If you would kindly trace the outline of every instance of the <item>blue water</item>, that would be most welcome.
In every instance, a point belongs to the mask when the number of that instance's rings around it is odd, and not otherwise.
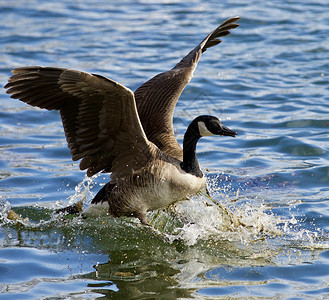
[[[185,90],[175,110],[174,127],[180,143],[186,127],[195,116],[202,114],[218,115],[225,125],[239,132],[236,139],[211,137],[202,139],[198,145],[198,158],[207,178],[213,202],[201,194],[168,210],[149,214],[151,227],[144,227],[134,220],[105,218],[93,220],[76,217],[62,219],[53,213],[55,209],[82,199],[87,203],[108,179],[107,174],[88,180],[71,159],[58,113],[36,109],[12,99],[1,89],[0,96],[0,299],[172,299],[176,298],[217,299],[325,299],[329,297],[329,154],[329,88],[329,5],[323,0],[281,1],[191,1],[184,3],[177,1],[84,1],[0,0],[0,87],[5,86],[12,68],[29,65],[39,65],[72,68],[105,75],[134,90],[149,78],[172,67],[224,19],[237,15],[241,16],[240,26],[218,46],[207,50],[202,57],[193,79]],[[8,220],[7,214],[11,207],[23,220]]]

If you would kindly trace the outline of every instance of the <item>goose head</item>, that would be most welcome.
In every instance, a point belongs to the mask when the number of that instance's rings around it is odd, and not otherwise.
[[[204,115],[196,117],[190,125],[192,130],[194,127],[198,129],[198,134],[196,130],[193,130],[194,134],[199,137],[216,135],[223,136],[230,136],[234,137],[238,134],[236,132],[223,125],[219,119],[217,117],[214,116]]]
[[[186,172],[194,175],[198,177],[202,177],[203,175],[201,170],[200,170],[196,155],[196,145],[199,139],[204,136],[212,136],[214,135],[235,137],[237,134],[236,132],[223,125],[217,117],[208,115],[201,115],[196,118],[191,122],[186,131],[184,136],[183,145],[183,161],[181,164],[181,168]]]

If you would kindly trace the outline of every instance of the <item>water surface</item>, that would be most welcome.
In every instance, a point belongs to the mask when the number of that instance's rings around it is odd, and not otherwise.
[[[12,68],[30,65],[39,65],[72,68],[105,75],[134,90],[149,78],[172,67],[227,17],[240,15],[240,27],[223,39],[223,43],[205,52],[191,82],[185,90],[175,110],[174,127],[180,143],[189,122],[196,116],[202,114],[215,114],[228,126],[238,132],[237,138],[204,138],[198,145],[198,158],[206,175],[213,202],[202,194],[165,211],[150,213],[151,226],[146,228],[133,219],[102,218],[94,220],[71,217],[63,219],[53,213],[55,209],[82,199],[87,204],[108,179],[105,173],[88,180],[71,159],[58,113],[33,108],[10,98],[3,89],[0,93],[0,290],[4,299],[54,299],[109,298],[117,299],[188,298],[204,299],[221,298],[299,299],[326,298],[329,293],[329,156],[328,51],[329,9],[327,1],[221,1],[191,1],[187,4],[176,1],[64,1],[45,2],[40,0],[0,1],[0,87],[5,86]],[[25,221],[9,221],[6,216],[12,207]]]

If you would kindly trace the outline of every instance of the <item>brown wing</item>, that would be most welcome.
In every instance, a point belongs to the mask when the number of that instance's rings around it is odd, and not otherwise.
[[[178,159],[182,160],[182,151],[175,137],[173,130],[173,113],[177,102],[183,90],[191,79],[194,71],[201,56],[207,49],[220,43],[222,41],[218,38],[230,34],[230,30],[240,26],[234,22],[239,21],[239,17],[235,17],[226,20],[203,40],[202,42],[189,53],[172,69],[166,72],[157,75],[138,88],[135,92],[135,98],[140,119],[148,139],[159,147],[163,151]]]
[[[87,175],[91,176],[102,170],[106,172],[114,172],[118,175],[132,172],[143,166],[151,159],[154,152],[154,145],[148,141],[142,127],[138,116],[133,92],[116,82],[101,76],[73,70],[43,67],[25,67],[12,70],[13,75],[5,87],[12,98],[18,99],[30,105],[51,110],[55,109],[60,111],[66,137],[74,161],[81,159],[80,166],[82,170],[87,169]]]

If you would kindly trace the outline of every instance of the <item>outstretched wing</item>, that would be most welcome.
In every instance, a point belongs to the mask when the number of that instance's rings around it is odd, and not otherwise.
[[[5,87],[12,98],[18,99],[30,105],[51,110],[55,109],[60,111],[66,137],[71,154],[74,161],[81,159],[80,169],[86,169],[89,177],[100,171],[109,172],[114,172],[119,176],[123,174],[130,173],[145,165],[152,157],[155,146],[148,141],[142,127],[138,116],[133,92],[127,88],[114,81],[102,76],[74,70],[44,67],[25,67],[12,70],[13,75]]]
[[[239,21],[239,17],[234,17],[226,20],[211,33],[196,47],[189,53],[172,69],[166,72],[157,75],[138,88],[135,92],[135,98],[140,119],[148,139],[158,146],[161,150],[178,159],[182,160],[182,151],[175,137],[173,129],[173,113],[177,102],[183,90],[191,79],[194,71],[200,58],[202,53],[221,42],[218,38],[230,34],[230,30],[240,26],[234,22]]]

